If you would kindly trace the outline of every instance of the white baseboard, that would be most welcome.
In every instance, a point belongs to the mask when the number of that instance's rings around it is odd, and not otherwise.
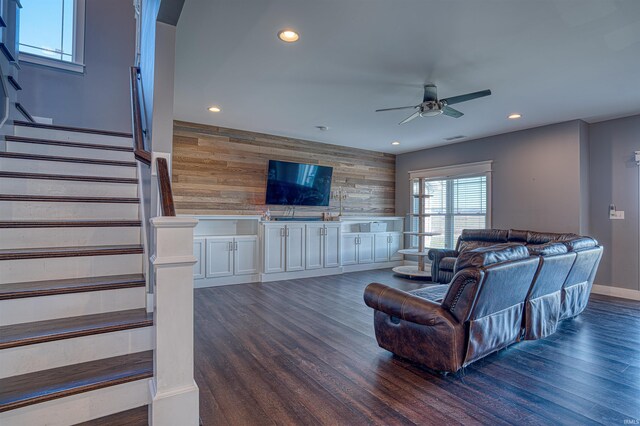
[[[339,267],[333,268],[323,268],[299,271],[290,272],[272,273],[264,273],[260,274],[260,282],[268,282],[284,280],[306,278],[333,275],[340,274],[343,272],[343,268]]]
[[[404,261],[391,261],[393,262],[388,262],[372,263],[351,265],[343,266],[343,272],[347,273],[348,272],[355,272],[369,270],[382,269],[391,268],[402,265]]]
[[[618,287],[607,286],[594,284],[592,287],[592,293],[602,295],[604,295],[622,298],[633,300],[640,300],[640,290],[627,289]]]
[[[260,282],[260,274],[251,274],[249,275],[243,275],[213,278],[194,279],[194,288],[201,288],[221,286],[230,285],[251,283]]]

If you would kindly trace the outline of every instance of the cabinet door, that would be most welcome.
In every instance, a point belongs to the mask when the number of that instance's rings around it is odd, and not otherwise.
[[[358,263],[358,254],[357,235],[353,234],[342,235],[341,242],[341,263],[344,267],[344,265],[350,265]]]
[[[374,234],[359,234],[358,255],[358,263],[362,264],[365,263],[374,263]]]
[[[285,272],[285,225],[270,225],[264,227],[264,272],[268,273]]]
[[[403,233],[391,233],[389,237],[390,237],[389,252],[389,260],[394,261],[403,260],[403,255],[397,252],[403,248]]]
[[[300,271],[305,269],[305,224],[292,224],[286,226],[286,242],[285,247],[286,253],[285,257],[286,261],[286,271]]]
[[[374,237],[374,262],[385,262],[389,261],[389,234],[385,233],[377,233]]]
[[[325,225],[324,248],[324,267],[328,268],[340,266],[340,225]]]
[[[233,238],[229,237],[213,237],[209,238],[206,238],[206,277],[211,278],[229,276],[233,275]]]
[[[320,224],[306,224],[305,259],[305,265],[306,269],[318,269],[323,267],[324,261],[324,252],[323,248],[324,244],[324,225]]]
[[[234,246],[234,274],[239,275],[254,274],[258,272],[258,254],[258,245],[256,236],[241,236],[235,237]]]
[[[193,245],[194,251],[194,255],[197,260],[193,267],[193,271],[194,279],[200,279],[205,278],[205,252],[206,242],[205,238],[194,238]]]

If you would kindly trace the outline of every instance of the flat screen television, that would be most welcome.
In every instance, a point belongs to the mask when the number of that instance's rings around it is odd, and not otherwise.
[[[266,205],[315,206],[329,206],[329,201],[333,167],[269,160],[266,195]]]

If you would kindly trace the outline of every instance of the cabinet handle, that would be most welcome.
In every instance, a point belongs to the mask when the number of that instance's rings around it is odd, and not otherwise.
[[[285,236],[288,237],[289,235],[289,228],[285,228]]]
[[[237,251],[238,249],[238,242],[236,242],[238,241],[234,242],[234,251]]]
[[[280,236],[283,237],[285,236],[285,228],[281,228],[280,231]]]
[[[228,245],[228,249],[229,251],[233,251],[233,242],[229,242]]]
[[[320,235],[322,236],[326,235],[326,229],[324,228],[320,228],[320,232],[321,230]]]

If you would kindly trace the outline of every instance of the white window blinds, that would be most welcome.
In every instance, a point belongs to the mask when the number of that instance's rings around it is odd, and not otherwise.
[[[463,229],[483,229],[489,225],[488,201],[488,180],[489,172],[474,176],[450,177],[439,179],[430,179],[425,182],[425,194],[420,194],[419,180],[412,175],[411,184],[412,203],[411,208],[411,214],[418,214],[419,205],[418,198],[412,195],[426,195],[424,217],[425,225],[424,229],[429,232],[440,232],[437,236],[426,237],[426,246],[430,248],[454,248],[457,240]],[[417,231],[419,218],[412,216],[411,231]],[[418,246],[418,237],[413,237],[411,243],[413,247]]]

